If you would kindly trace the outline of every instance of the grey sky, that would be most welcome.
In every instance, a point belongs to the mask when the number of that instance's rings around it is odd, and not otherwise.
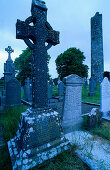
[[[103,17],[103,25],[104,53],[104,57],[105,71],[110,71],[109,65],[110,61],[110,56],[109,58],[110,50],[110,24],[109,20],[110,12],[110,0],[45,0],[46,4],[48,8],[48,21],[55,30],[60,31],[60,44],[56,46],[51,48],[48,52],[51,56],[52,57],[49,65],[50,70],[50,74],[54,77],[57,76],[56,72],[55,59],[60,53],[64,51],[68,48],[73,47],[79,48],[82,52],[83,51],[86,58],[85,64],[86,64],[90,67],[91,58],[90,55],[90,18],[95,15],[96,12],[102,13]],[[11,55],[13,60],[14,60],[16,56],[17,58],[22,51],[22,50],[26,48],[26,46],[23,40],[16,40],[16,30],[15,26],[17,19],[24,20],[28,17],[30,16],[31,2],[31,0],[0,0],[0,77],[3,76],[3,65],[6,60],[8,55],[7,54],[4,50],[8,45],[12,46],[15,52]]]

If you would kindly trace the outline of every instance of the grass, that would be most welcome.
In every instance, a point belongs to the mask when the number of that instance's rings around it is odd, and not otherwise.
[[[12,168],[11,162],[7,145],[7,141],[8,141],[16,135],[16,131],[17,131],[20,118],[21,111],[22,112],[24,112],[27,108],[28,107],[23,105],[20,107],[13,107],[6,109],[3,113],[1,117],[1,121],[3,128],[3,133],[6,145],[2,147],[0,147],[0,168],[3,170],[11,170]],[[33,170],[60,170],[64,169],[65,170],[67,169],[72,170],[72,169],[79,170],[79,169],[84,170],[89,170],[88,166],[81,161],[77,156],[74,151],[75,151],[75,147],[72,147],[70,150],[66,151],[65,151],[61,154],[54,158],[44,162],[44,163],[40,165],[33,168]]]
[[[21,99],[25,98],[24,97],[24,89],[22,89],[21,92]]]
[[[58,93],[58,89],[56,84],[54,87],[53,85],[52,92],[53,97],[54,96],[58,96],[59,94]]]
[[[3,127],[3,135],[6,142],[8,141],[15,136],[18,128],[20,117],[21,113],[25,111],[28,107],[24,105],[20,105],[22,106],[10,107],[4,110],[2,115],[1,118],[1,123]]]
[[[96,134],[100,136],[109,140],[110,140],[110,122],[103,120],[102,121],[99,127],[94,128],[90,131],[94,134]]]
[[[15,136],[17,131],[20,118],[21,112],[24,112],[27,108],[27,106],[23,105],[19,106],[13,107],[8,108],[3,111],[2,112],[0,122],[2,124],[3,128],[3,136],[5,141],[5,145],[1,147],[0,148],[0,168],[3,170],[12,170],[11,160],[10,157],[7,144],[8,141]]]
[[[82,101],[85,102],[95,103],[100,104],[100,84],[98,84],[95,89],[95,95],[94,96],[90,96],[88,95],[89,93],[89,87],[88,85],[85,89],[83,86],[82,91]]]

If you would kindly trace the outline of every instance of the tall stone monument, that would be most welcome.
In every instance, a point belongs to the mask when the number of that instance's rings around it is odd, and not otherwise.
[[[16,26],[16,37],[24,40],[27,45],[31,48],[32,52],[32,104],[33,102],[32,108],[29,108],[26,112],[21,114],[21,118],[18,131],[16,136],[8,142],[8,146],[12,162],[13,169],[29,169],[41,163],[46,160],[55,156],[60,153],[64,150],[68,149],[70,143],[62,136],[61,131],[61,125],[59,113],[54,111],[48,107],[47,71],[47,50],[53,45],[57,45],[59,42],[59,32],[54,31],[50,25],[47,21],[47,8],[44,1],[38,0],[32,0],[31,16],[25,20],[25,22],[18,20]],[[47,47],[45,43],[48,43]]]
[[[11,58],[11,53],[15,51],[10,47],[12,46],[8,46],[8,48],[4,48],[6,49],[4,50],[8,52],[8,58],[6,62],[5,64],[4,62],[4,75],[5,89],[6,87],[6,83],[10,80],[15,78],[15,67]]]
[[[91,18],[91,77],[93,77],[96,83],[101,83],[103,79],[104,68],[103,53],[103,39],[102,24],[102,14],[99,14],[99,12],[97,12],[94,17]]]

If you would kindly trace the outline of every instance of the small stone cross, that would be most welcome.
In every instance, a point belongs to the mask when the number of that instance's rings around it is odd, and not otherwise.
[[[11,53],[15,51],[10,47],[12,46],[8,46],[8,48],[4,48],[6,49],[4,50],[8,52],[8,60],[11,60]]]

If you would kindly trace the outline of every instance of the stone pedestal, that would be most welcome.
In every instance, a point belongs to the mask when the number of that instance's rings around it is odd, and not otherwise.
[[[63,137],[61,132],[62,130],[61,126],[60,117],[58,113],[49,109],[39,109],[35,110],[31,108],[25,112],[21,114],[20,124],[19,125],[19,129],[16,136],[8,142],[8,146],[12,162],[13,169],[19,170],[18,169],[22,170],[29,169],[37,165],[42,163],[46,160],[52,158],[63,151],[68,149],[70,145],[68,141]]]
[[[80,129],[82,123],[81,108],[81,95],[82,91],[83,79],[78,76],[74,74],[69,76],[68,76],[63,79],[63,81],[65,85],[65,93],[64,102],[63,119],[62,124],[64,129],[64,133],[66,133],[76,130]]]

